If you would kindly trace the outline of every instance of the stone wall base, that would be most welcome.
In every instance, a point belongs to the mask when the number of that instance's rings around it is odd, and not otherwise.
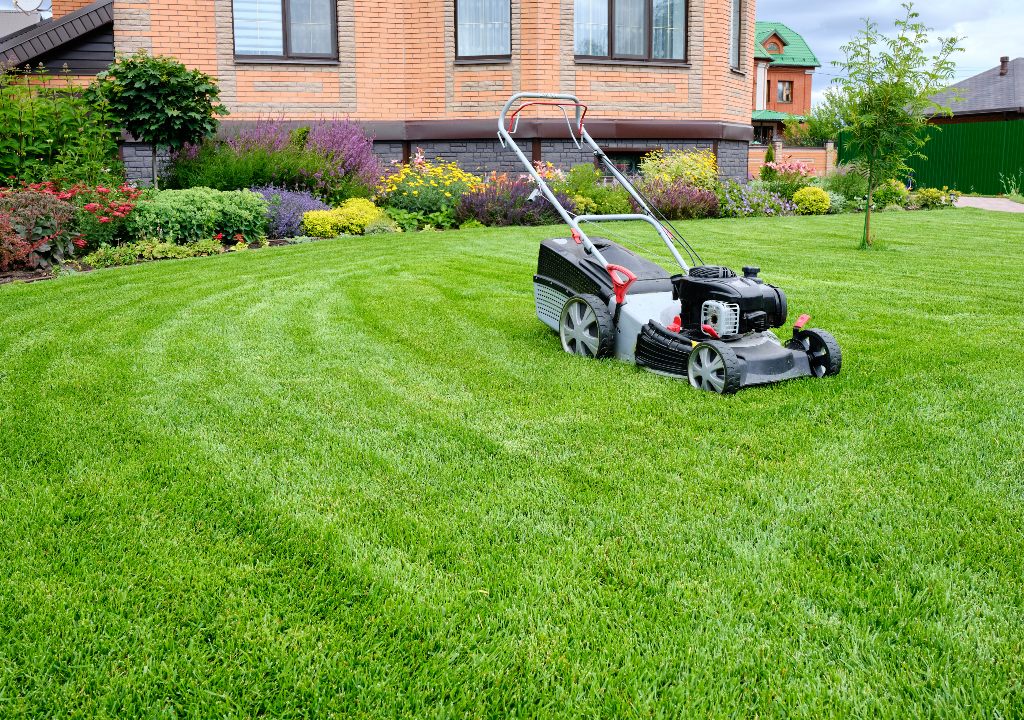
[[[416,147],[422,148],[427,159],[441,158],[444,162],[455,162],[465,170],[478,174],[492,172],[517,174],[526,171],[510,149],[502,148],[496,137],[492,140],[454,140],[409,142],[383,141],[374,143],[374,150],[385,165],[402,162],[407,152],[415,152]],[[668,151],[711,149],[717,153],[720,178],[745,182],[748,175],[748,143],[743,141],[723,140],[690,140],[686,139],[640,140],[617,139],[597,142],[612,156],[616,153],[642,153],[658,148]],[[541,140],[538,145],[540,159],[567,170],[574,165],[593,162],[593,156],[589,149],[580,150],[569,140]],[[142,185],[150,185],[152,159],[149,145],[135,142],[124,142],[121,151],[128,179]],[[170,163],[170,153],[161,150],[157,158],[159,172],[164,172]],[[535,158],[534,141],[526,140],[520,145],[528,158]]]

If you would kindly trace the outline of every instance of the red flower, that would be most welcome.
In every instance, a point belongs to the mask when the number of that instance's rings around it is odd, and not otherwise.
[[[84,248],[87,244],[85,239],[79,236],[72,240],[74,245],[79,248]]]
[[[219,233],[213,238],[218,241],[223,240],[223,233]]]
[[[110,191],[109,189],[101,186],[97,186],[95,189],[97,193],[104,194],[104,195],[109,193]]]
[[[83,207],[86,211],[90,212],[94,212],[100,209],[101,206],[97,203],[91,202],[84,205]]]
[[[106,216],[102,216],[97,219],[101,223],[107,223],[112,222],[110,218]]]

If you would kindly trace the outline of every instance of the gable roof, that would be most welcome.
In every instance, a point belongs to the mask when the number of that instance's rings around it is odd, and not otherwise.
[[[0,38],[0,65],[14,67],[31,63],[37,58],[61,46],[77,40],[93,31],[113,23],[113,0],[96,0],[95,2],[59,18],[44,20],[29,27]]]
[[[1008,72],[1004,77],[1000,75],[1000,65],[951,86],[944,91],[932,97],[934,101],[951,108],[956,116],[1008,111],[1024,112],[1024,56],[1009,61]],[[953,100],[958,94],[962,101]]]
[[[784,43],[782,54],[772,54],[772,66],[818,67],[822,65],[802,36],[783,23],[771,21],[757,21],[755,25],[756,43],[758,47],[763,47],[763,43],[775,33]]]

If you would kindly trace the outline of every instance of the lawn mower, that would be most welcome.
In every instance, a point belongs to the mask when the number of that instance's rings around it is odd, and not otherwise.
[[[762,281],[758,266],[742,267],[742,276],[725,266],[707,265],[657,208],[624,176],[584,128],[586,106],[569,94],[517,93],[506,102],[499,116],[499,140],[516,154],[537,186],[531,199],[549,202],[571,229],[570,237],[542,241],[534,287],[537,317],[558,333],[564,351],[589,358],[615,357],[661,375],[688,380],[693,387],[727,395],[742,388],[804,377],[823,377],[838,374],[842,364],[841,350],[831,333],[806,326],[811,317],[802,313],[792,327],[792,336],[783,342],[770,330],[785,326],[788,314],[786,295],[780,288]],[[591,151],[597,162],[631,197],[637,213],[612,215],[571,214],[514,140],[523,109],[537,105],[558,107],[568,125],[570,137],[580,152]],[[591,237],[580,227],[585,223],[644,221],[659,235],[682,271],[671,275],[661,266],[606,238]],[[680,251],[685,252],[693,266],[685,261]]]

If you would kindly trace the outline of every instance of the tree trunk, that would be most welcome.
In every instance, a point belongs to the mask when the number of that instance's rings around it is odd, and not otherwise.
[[[861,248],[866,248],[872,246],[871,229],[870,224],[872,211],[873,193],[874,188],[871,185],[869,180],[869,186],[866,200],[865,215],[865,219],[862,239]]]
[[[154,143],[151,147],[152,171],[152,184],[154,189],[158,189],[158,179],[157,156],[157,145]]]

